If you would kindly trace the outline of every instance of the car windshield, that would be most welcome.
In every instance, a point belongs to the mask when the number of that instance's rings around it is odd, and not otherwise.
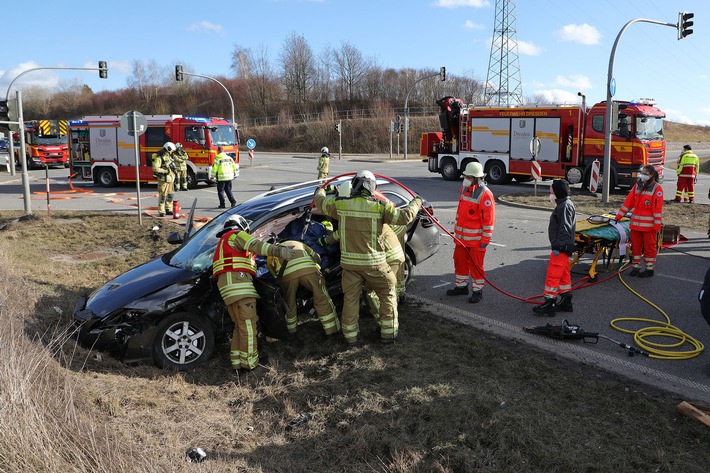
[[[236,145],[236,137],[234,127],[229,125],[217,125],[209,128],[212,144],[216,146],[223,146]]]
[[[645,140],[658,140],[663,139],[663,117],[643,116],[636,116],[636,134],[637,138]]]

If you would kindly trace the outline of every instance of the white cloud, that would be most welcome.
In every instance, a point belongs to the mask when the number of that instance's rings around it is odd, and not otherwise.
[[[526,55],[535,56],[539,55],[542,51],[542,49],[531,42],[523,41],[518,41],[518,53]]]
[[[544,101],[548,103],[559,104],[576,104],[580,103],[580,97],[575,93],[559,89],[541,89],[534,91],[533,95],[543,97]]]
[[[558,36],[564,41],[568,41],[575,42],[587,45],[592,45],[599,44],[601,37],[601,35],[596,28],[588,24],[585,23],[580,25],[571,24],[563,26],[562,29],[557,32]]]
[[[683,113],[682,111],[674,109],[670,109],[664,108],[664,112],[666,113],[666,119],[673,122],[692,125],[698,124],[700,123],[696,123]]]
[[[29,73],[23,76],[21,80],[17,82],[13,85],[13,91],[19,88],[30,87],[56,88],[59,83],[59,79],[54,71],[44,70],[37,73]],[[0,84],[5,88],[20,75],[27,70],[42,67],[33,61],[27,61],[7,70],[0,71]],[[45,66],[48,67],[64,67],[62,66]],[[92,65],[97,68],[98,63]]]
[[[566,87],[577,89],[586,90],[592,88],[589,78],[583,75],[571,75],[567,77],[563,76],[556,76],[556,83],[561,86]]]
[[[193,24],[187,27],[187,31],[205,31],[209,33],[213,33],[219,36],[224,36],[225,34],[223,27],[221,25],[208,22],[203,20],[203,21]]]
[[[481,24],[475,23],[474,22],[470,20],[466,20],[464,24],[464,28],[481,30],[486,28],[486,26]]]
[[[491,6],[489,0],[437,0],[432,4],[436,7],[450,8],[450,9],[462,7],[474,7],[478,8]]]

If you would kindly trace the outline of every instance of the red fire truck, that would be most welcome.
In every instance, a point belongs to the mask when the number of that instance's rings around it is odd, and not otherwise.
[[[231,121],[221,118],[185,117],[178,115],[146,115],[147,130],[139,136],[139,174],[141,182],[156,182],[152,169],[152,157],[167,142],[181,143],[189,158],[187,171],[188,187],[194,188],[199,181],[210,182],[210,170],[219,146],[238,163],[239,159],[238,145],[239,141],[238,133]],[[136,182],[136,174],[134,137],[127,134],[120,126],[121,116],[86,116],[80,120],[70,121],[68,126],[71,174],[91,180],[104,187],[112,187],[121,182]]]
[[[51,166],[68,166],[68,150],[66,134],[67,132],[67,120],[38,120],[34,121],[25,122],[24,126],[25,140],[25,153],[27,166],[30,168],[40,168],[46,165]],[[19,158],[20,154],[19,141],[19,134],[14,133],[13,138],[15,145],[15,160],[18,166],[20,165]]]
[[[588,109],[584,106],[546,106],[513,108],[467,107],[460,99],[445,97],[437,101],[441,109],[440,114],[441,132],[422,134],[419,153],[428,160],[428,171],[440,173],[445,180],[456,180],[469,162],[478,161],[484,166],[489,184],[502,184],[514,179],[520,182],[532,181],[531,166],[531,141],[535,138],[539,139],[540,148],[536,158],[540,166],[542,179],[565,178],[572,184],[581,183],[586,188],[589,184],[590,170],[593,162],[598,159],[604,176],[604,133],[606,102],[601,102]],[[644,164],[653,164],[662,178],[666,152],[663,129],[664,112],[654,106],[655,102],[649,98],[635,101],[614,101],[612,106],[611,167],[610,189],[617,187],[630,187],[635,182],[637,170]]]

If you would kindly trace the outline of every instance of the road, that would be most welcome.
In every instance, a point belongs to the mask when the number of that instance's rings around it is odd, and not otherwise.
[[[443,235],[440,254],[416,267],[409,294],[427,310],[464,322],[502,337],[510,338],[554,352],[563,360],[573,360],[597,366],[667,390],[686,400],[710,401],[710,355],[705,349],[699,356],[684,360],[664,360],[638,356],[629,357],[626,350],[606,340],[591,345],[576,341],[559,341],[525,333],[521,327],[560,323],[563,318],[589,332],[598,332],[621,343],[634,345],[632,334],[619,332],[609,325],[613,320],[624,316],[664,321],[664,315],[649,304],[653,303],[669,317],[670,323],[710,347],[710,329],[700,314],[697,294],[710,261],[710,246],[705,232],[680,229],[688,241],[660,252],[654,278],[640,279],[622,275],[623,281],[613,272],[600,273],[600,283],[574,291],[574,312],[551,318],[535,317],[525,299],[542,293],[549,250],[547,235],[549,211],[507,206],[499,202],[494,236],[486,258],[487,277],[490,283],[484,291],[484,300],[478,304],[469,304],[466,297],[447,297],[444,292],[453,284],[453,243]],[[425,164],[418,159],[389,159],[385,156],[351,156],[341,160],[330,158],[330,176],[366,169],[379,174],[390,176],[425,196],[434,207],[434,214],[446,229],[452,229],[460,183],[444,181],[440,176],[428,172]],[[287,153],[256,153],[254,163],[243,162],[240,176],[235,182],[236,198],[241,201],[275,187],[312,179],[316,176],[317,155],[294,155]],[[66,169],[52,169],[49,173],[51,211],[64,210],[114,211],[137,214],[135,186],[104,189],[87,182],[68,182]],[[216,188],[201,184],[196,190],[175,193],[184,210],[197,198],[196,217],[213,217],[219,214]],[[0,210],[23,210],[21,176],[0,172]],[[44,170],[29,171],[32,209],[38,215],[47,211],[46,180]],[[141,186],[142,209],[154,208],[158,202],[155,184]],[[496,196],[532,190],[533,183],[490,186]],[[708,205],[707,192],[710,187],[710,177],[702,175],[696,190],[698,204]],[[663,187],[668,199],[675,193],[675,173],[668,169]],[[573,269],[573,282],[586,276],[591,259],[586,258]],[[633,322],[621,326],[636,330],[649,324]],[[538,192],[548,192],[548,183],[538,184]],[[684,351],[693,349],[685,344]],[[406,320],[401,325],[406,332]]]

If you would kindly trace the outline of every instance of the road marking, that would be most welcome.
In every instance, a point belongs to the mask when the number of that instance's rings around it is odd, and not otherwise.
[[[442,284],[436,285],[431,287],[434,289],[437,289],[442,287],[447,286],[451,284],[450,282],[446,282],[442,281]]]

